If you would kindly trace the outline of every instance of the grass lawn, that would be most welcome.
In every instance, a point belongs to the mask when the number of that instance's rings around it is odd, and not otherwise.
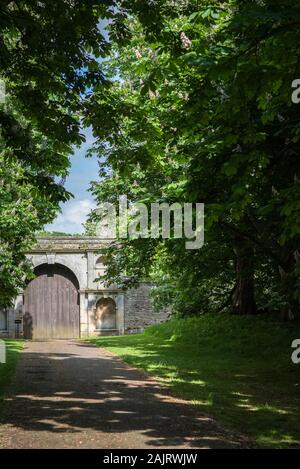
[[[260,446],[281,448],[290,447],[300,447],[300,364],[296,365],[291,362],[291,344],[293,339],[300,338],[300,323],[283,323],[268,317],[235,317],[224,315],[204,315],[197,318],[189,318],[182,320],[172,319],[166,323],[148,328],[144,334],[115,337],[96,337],[90,341],[115,353],[128,363],[141,368],[168,384],[176,395],[187,399],[200,408],[214,416],[226,426],[249,436]]]
[[[20,355],[20,353],[23,347],[23,340],[15,340],[5,339],[6,347],[6,363],[4,364],[0,363],[0,410],[1,408],[1,403],[3,399],[6,387],[8,385],[13,373]]]

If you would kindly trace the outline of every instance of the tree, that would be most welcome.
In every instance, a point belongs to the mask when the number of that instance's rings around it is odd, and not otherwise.
[[[126,193],[131,201],[202,202],[206,203],[206,247],[199,253],[185,253],[184,244],[176,241],[150,240],[119,241],[124,246],[121,252],[111,249],[111,279],[121,278],[123,269],[131,273],[133,279],[158,270],[160,280],[167,277],[172,298],[194,298],[200,281],[210,282],[211,290],[220,290],[220,284],[231,299],[231,310],[238,314],[254,314],[258,309],[279,308],[287,318],[299,311],[299,190],[299,123],[296,106],[291,103],[291,84],[299,72],[299,51],[297,47],[299,8],[292,2],[259,2],[250,1],[205,2],[187,1],[179,3],[170,11],[165,8],[167,2],[155,11],[160,20],[158,28],[144,18],[129,19],[133,38],[127,46],[115,45],[115,56],[107,65],[108,77],[121,76],[106,93],[96,90],[87,104],[87,123],[93,126],[97,142],[95,150],[106,157],[101,172],[102,182],[92,188],[97,201],[116,200],[117,194]],[[211,292],[205,295],[215,304],[216,295]],[[191,310],[199,309],[199,294]]]
[[[31,273],[30,264],[26,260],[24,253],[30,248],[31,244],[34,240],[34,234],[40,227],[44,223],[52,216],[56,213],[57,207],[56,200],[52,201],[33,186],[25,170],[17,159],[12,156],[8,162],[8,155],[0,154],[0,231],[1,235],[0,256],[0,307],[5,307],[9,305],[12,298],[17,294],[19,287],[23,284],[24,276],[30,277]]]
[[[23,285],[29,272],[25,255],[34,241],[34,232],[42,229],[44,224],[52,221],[59,208],[59,203],[67,200],[72,196],[63,188],[64,180],[68,173],[69,159],[75,145],[79,145],[84,139],[81,131],[84,97],[87,89],[106,85],[98,59],[107,52],[107,42],[100,30],[99,21],[104,18],[114,18],[114,34],[116,38],[122,28],[118,26],[119,13],[113,12],[114,1],[68,0],[49,1],[23,0],[14,1],[4,0],[0,6],[0,73],[1,87],[6,89],[6,94],[0,105],[0,154],[1,162],[0,241],[1,245],[0,305],[4,306],[10,303],[18,288]]]

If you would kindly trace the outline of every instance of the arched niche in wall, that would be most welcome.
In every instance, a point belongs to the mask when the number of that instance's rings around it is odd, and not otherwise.
[[[107,265],[107,260],[106,256],[102,255],[98,257],[96,261],[96,267],[102,267]]]
[[[98,257],[95,264],[96,276],[97,277],[102,276],[105,274],[107,262],[106,256],[101,255],[101,256]]]
[[[115,301],[111,298],[102,298],[97,301],[96,305],[95,316],[95,322],[96,330],[106,330],[110,329],[112,330],[116,329],[116,305]]]

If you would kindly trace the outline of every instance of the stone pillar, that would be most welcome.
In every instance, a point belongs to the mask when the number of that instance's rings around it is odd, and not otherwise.
[[[95,273],[94,270],[94,252],[92,251],[88,251],[87,254],[87,287],[88,289],[92,289],[93,288],[94,278]]]
[[[85,292],[81,292],[80,295],[80,337],[87,337],[89,334],[88,313],[88,300],[86,296]]]
[[[117,311],[117,316],[116,321],[118,330],[120,335],[123,335],[125,331],[125,310],[124,293],[118,293],[115,298]]]
[[[95,331],[95,325],[94,316],[96,300],[96,297],[94,292],[90,292],[88,295],[88,314],[87,312],[88,318],[88,329],[89,335],[94,335]]]
[[[19,325],[19,332],[21,338],[23,335],[23,330],[24,322],[23,317],[24,313],[23,310],[24,298],[24,294],[22,293],[18,295],[15,302],[15,315],[14,313],[15,318],[20,319],[22,319],[22,323],[20,324]]]
[[[16,326],[15,322],[16,312],[15,310],[10,308],[11,309],[7,309],[7,313],[8,329],[8,337],[13,338],[17,337],[16,336]],[[22,325],[20,325],[19,328],[20,331],[22,326]]]

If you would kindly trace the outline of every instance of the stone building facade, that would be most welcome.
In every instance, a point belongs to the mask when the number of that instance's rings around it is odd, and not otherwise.
[[[141,331],[149,325],[166,320],[169,312],[163,311],[158,313],[153,311],[148,297],[152,285],[148,282],[141,282],[137,288],[125,291],[114,285],[107,287],[101,279],[105,271],[105,260],[100,250],[107,246],[108,241],[97,238],[81,236],[83,237],[39,237],[35,247],[27,256],[34,268],[35,278],[30,282],[25,290],[18,295],[15,302],[14,308],[0,312],[0,336],[21,337],[36,339],[86,337],[96,335],[105,335],[121,334]]]

